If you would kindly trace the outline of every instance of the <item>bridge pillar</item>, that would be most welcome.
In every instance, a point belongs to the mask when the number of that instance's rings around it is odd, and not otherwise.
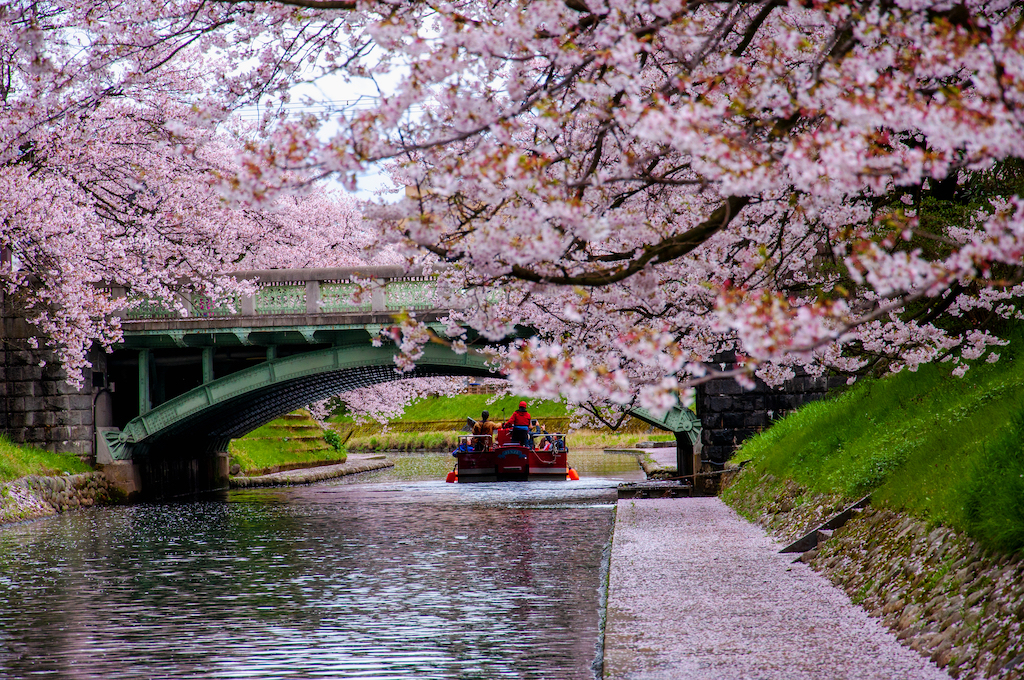
[[[214,381],[214,347],[204,347],[202,350],[202,382],[204,385]]]
[[[209,453],[200,450],[189,455],[176,454],[168,451],[164,453],[155,452],[132,460],[138,472],[139,491],[142,498],[154,500],[196,495],[228,489],[229,455],[226,451]]]
[[[240,311],[243,316],[251,316],[255,314],[256,301],[255,296],[246,295],[241,297]]]
[[[677,404],[662,416],[658,417],[643,408],[636,408],[629,410],[632,416],[655,427],[673,432],[676,442],[676,477],[689,477],[694,475],[696,468],[695,459],[699,460],[698,448],[700,440],[701,424],[698,418],[689,409]]]
[[[93,419],[95,428],[108,428],[114,425],[112,400],[109,388],[101,387],[97,393],[93,396],[93,411],[94,415]]]
[[[140,414],[144,414],[150,411],[152,407],[151,392],[150,385],[151,381],[150,376],[151,351],[148,349],[139,350],[138,363],[138,401]]]
[[[306,314],[316,314],[320,313],[320,298],[321,294],[320,287],[320,282],[317,280],[310,280],[305,282],[306,294]]]
[[[386,308],[385,290],[383,280],[377,279],[371,293],[371,312],[384,312]]]
[[[113,486],[122,492],[128,500],[136,500],[141,496],[142,484],[139,466],[130,461],[114,461],[110,463],[97,466],[110,483]]]
[[[694,449],[689,432],[674,432],[676,443],[676,464],[677,476],[690,476],[694,474]]]

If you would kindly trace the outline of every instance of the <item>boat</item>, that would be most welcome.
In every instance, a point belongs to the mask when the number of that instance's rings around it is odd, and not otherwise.
[[[532,447],[511,441],[511,428],[504,428],[496,431],[494,435],[460,435],[458,446],[451,454],[457,459],[455,469],[447,475],[446,481],[459,483],[545,480],[579,480],[579,475],[567,463],[566,435],[558,433],[531,433]]]

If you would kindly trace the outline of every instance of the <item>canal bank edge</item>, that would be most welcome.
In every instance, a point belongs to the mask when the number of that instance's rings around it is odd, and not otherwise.
[[[123,501],[126,497],[108,479],[101,471],[61,476],[47,476],[31,475],[0,485],[0,524],[31,520],[53,515],[69,510]]]
[[[124,486],[120,479],[111,479],[111,470],[59,476],[30,475],[0,485],[0,525],[42,518],[81,508],[126,502],[131,499],[120,487]],[[393,462],[382,456],[350,456],[346,463],[288,471],[254,477],[230,477],[230,488],[244,488],[304,484],[312,483],[393,466]]]
[[[936,527],[909,515],[869,506],[813,549],[798,557],[846,592],[852,600],[893,631],[902,643],[914,649],[956,678],[1024,678],[1024,558],[985,550],[969,537],[945,527]],[[759,497],[755,494],[740,498],[724,494],[724,500],[740,513],[786,543],[816,526],[843,504],[841,499],[828,496],[815,497],[788,481],[785,494]],[[805,500],[797,506],[791,501],[802,494]],[[741,475],[760,474],[748,468]]]
[[[309,484],[349,475],[381,469],[394,466],[394,462],[381,455],[370,455],[364,456],[349,454],[345,463],[289,470],[258,476],[233,476],[229,478],[230,488],[247,488]]]

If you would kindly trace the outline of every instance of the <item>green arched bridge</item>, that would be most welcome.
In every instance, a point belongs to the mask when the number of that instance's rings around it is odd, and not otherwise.
[[[212,454],[226,450],[229,441],[295,409],[345,391],[398,379],[444,375],[482,377],[492,374],[483,356],[472,351],[459,355],[442,345],[427,345],[414,371],[398,374],[393,359],[396,352],[395,347],[375,347],[368,343],[360,346],[342,346],[296,354],[289,357],[270,360],[210,382],[167,401],[130,420],[122,431],[107,429],[102,433],[111,460],[125,460],[160,450],[178,450]]]
[[[402,378],[445,375],[479,377],[493,374],[478,351],[457,354],[444,344],[428,344],[414,372],[402,374],[395,371],[395,345],[372,346],[381,329],[395,324],[395,314],[413,312],[443,338],[443,326],[436,320],[443,312],[433,307],[434,278],[388,266],[357,269],[319,269],[240,272],[234,276],[255,282],[257,294],[217,308],[201,298],[185,299],[186,317],[161,301],[145,301],[122,313],[124,341],[107,360],[105,372],[94,373],[95,386],[104,391],[107,409],[97,408],[98,463],[180,452],[203,454],[226,450],[228,441],[297,408],[348,390]]]
[[[224,457],[229,441],[304,405],[352,389],[409,377],[446,376],[486,377],[496,375],[477,349],[459,355],[443,343],[427,343],[414,371],[398,374],[393,360],[397,349],[390,341],[377,348],[372,343],[383,328],[395,325],[395,315],[412,312],[443,338],[444,326],[437,320],[449,312],[434,305],[434,278],[393,266],[355,269],[313,269],[240,272],[234,276],[254,282],[257,293],[220,308],[199,297],[181,301],[189,315],[184,316],[163,301],[143,301],[122,314],[124,341],[94,374],[97,463],[130,461],[143,467],[144,486],[165,486],[161,496],[216,487],[203,480],[224,465],[223,459],[211,466],[208,461]],[[656,418],[642,411],[636,416],[677,433],[681,448],[691,449],[699,432],[699,424],[689,411]],[[182,489],[167,487],[166,480],[183,476],[193,481]],[[527,334],[527,329],[513,329],[508,339]],[[470,343],[486,344],[470,334]]]

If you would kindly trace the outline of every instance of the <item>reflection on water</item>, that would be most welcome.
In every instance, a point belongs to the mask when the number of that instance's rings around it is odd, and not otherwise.
[[[575,455],[572,464],[585,473],[583,481],[456,485],[409,472],[415,465],[317,486],[231,493],[226,500],[97,509],[0,529],[0,677],[111,678],[593,678],[597,648],[601,571],[611,526],[615,481],[640,477],[632,457]],[[419,457],[421,465],[448,466],[445,456]]]
[[[447,473],[455,468],[455,458],[447,453],[407,453],[391,451],[383,451],[364,455],[378,455],[385,456],[395,463],[394,467],[336,480],[331,484],[361,484],[385,481],[444,479]],[[569,466],[578,471],[583,478],[591,478],[599,483],[610,485],[623,481],[636,481],[644,478],[635,456],[620,454],[606,454],[600,449],[571,450],[568,459]]]

